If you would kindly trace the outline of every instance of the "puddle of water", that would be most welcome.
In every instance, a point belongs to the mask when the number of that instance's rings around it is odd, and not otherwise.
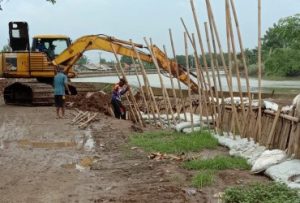
[[[74,142],[41,142],[26,140],[19,140],[18,143],[19,146],[22,147],[42,148],[49,148],[53,149],[53,148],[57,149],[62,148],[66,148],[75,147],[77,144]]]

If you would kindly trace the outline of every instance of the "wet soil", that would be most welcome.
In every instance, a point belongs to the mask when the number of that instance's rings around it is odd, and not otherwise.
[[[0,202],[108,202],[217,202],[218,193],[223,191],[227,186],[245,184],[249,182],[262,181],[267,181],[266,177],[250,175],[249,171],[229,170],[218,172],[215,185],[191,192],[191,179],[196,172],[183,169],[178,161],[166,160],[149,160],[146,153],[141,149],[128,146],[128,137],[134,133],[131,121],[117,120],[101,113],[100,119],[85,130],[81,130],[75,125],[71,125],[72,110],[67,110],[67,119],[55,119],[55,107],[29,107],[7,106],[1,103],[0,108],[1,115],[0,120]],[[206,150],[202,152],[202,156],[209,157],[220,154],[228,154],[227,149],[220,147],[216,150]],[[92,137],[95,143],[94,147],[88,142]]]
[[[150,160],[147,153],[140,149],[128,145],[128,139],[135,132],[136,128],[132,127],[132,121],[119,120],[107,115],[105,105],[110,101],[101,93],[90,95],[91,103],[81,99],[74,99],[74,107],[84,110],[91,110],[100,112],[99,119],[83,130],[70,123],[74,117],[75,110],[67,108],[66,119],[55,119],[55,107],[31,107],[9,106],[5,105],[1,96],[0,106],[0,202],[23,202],[27,203],[42,202],[154,202],[217,202],[219,193],[229,186],[245,184],[260,181],[268,181],[267,177],[251,175],[249,171],[229,170],[218,172],[213,186],[197,189],[191,187],[192,177],[198,172],[185,170],[181,166],[181,162],[173,160]],[[208,158],[221,154],[228,154],[228,149],[219,146],[216,150],[205,150],[199,154],[190,154],[194,157],[200,156]],[[145,130],[158,130],[148,126]]]

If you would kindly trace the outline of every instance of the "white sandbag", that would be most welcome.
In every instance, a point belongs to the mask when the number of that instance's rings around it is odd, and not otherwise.
[[[242,157],[246,158],[247,159],[247,163],[252,166],[253,166],[256,161],[266,149],[266,147],[264,146],[255,145],[257,146],[254,148],[249,148],[249,149],[242,153]]]
[[[244,152],[249,150],[250,149],[255,149],[256,147],[255,143],[252,140],[252,142],[245,138],[241,139],[239,139],[237,143],[232,146],[229,152],[230,155],[233,156],[239,156],[245,158],[243,155]]]
[[[234,140],[233,136],[230,134],[229,136],[227,135],[222,136],[218,135],[214,135],[218,140],[220,145],[230,148],[230,149],[234,147],[232,146],[235,146],[238,142],[237,140],[239,140],[239,136],[236,136],[236,140]]]
[[[184,133],[188,134],[193,132],[192,128],[185,128],[181,131]],[[194,132],[198,132],[201,131],[201,130],[203,127],[204,126],[200,127],[201,126],[197,127],[194,127]]]
[[[233,103],[239,105],[237,104],[241,104],[241,98],[239,97],[233,97]],[[231,97],[226,98],[224,100],[225,104],[231,104],[232,102],[231,101]],[[247,97],[242,97],[243,103],[249,103],[249,98]]]
[[[183,113],[179,114],[176,113],[174,114],[175,118],[176,118],[180,120],[185,120],[185,117]],[[199,114],[192,114],[193,116],[193,121],[200,121],[200,117]],[[191,113],[186,113],[186,121],[191,121]]]
[[[263,104],[265,108],[276,112],[278,109],[278,104],[277,104],[273,102],[264,100],[263,103]]]
[[[192,125],[192,123],[190,122],[182,122],[178,124],[175,126],[176,131],[179,132],[183,132],[181,131],[185,128],[190,128]],[[195,126],[200,126],[200,122],[198,121],[196,122],[194,122],[193,125]]]
[[[259,173],[276,164],[280,163],[284,161],[288,158],[285,152],[284,151],[275,149],[276,150],[267,150],[262,153],[258,159],[257,159],[252,167],[251,172],[255,173]]]
[[[265,171],[265,174],[274,180],[286,183],[290,188],[295,188],[300,189],[300,160],[289,160],[270,167]]]

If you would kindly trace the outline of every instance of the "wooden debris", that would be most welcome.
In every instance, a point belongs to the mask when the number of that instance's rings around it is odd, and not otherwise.
[[[77,126],[81,129],[84,129],[89,126],[89,124],[98,119],[96,119],[96,118],[98,114],[96,111],[95,113],[86,111],[87,112],[79,111],[78,112],[72,120],[71,123],[73,125],[79,125]]]

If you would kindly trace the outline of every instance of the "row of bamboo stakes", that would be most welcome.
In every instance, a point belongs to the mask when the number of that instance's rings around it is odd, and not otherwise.
[[[168,72],[172,89],[172,95],[169,94],[165,86],[158,62],[151,48],[153,46],[152,39],[143,38],[148,48],[157,72],[161,86],[164,106],[166,110],[165,112],[171,116],[167,118],[168,126],[174,125],[178,122],[175,115],[179,115],[182,111],[185,120],[187,120],[187,108],[189,108],[190,114],[190,120],[192,124],[192,131],[194,131],[193,104],[192,96],[197,96],[200,121],[201,124],[206,121],[201,120],[204,114],[208,120],[208,115],[212,115],[213,123],[212,130],[216,133],[222,134],[231,132],[235,138],[237,134],[248,139],[252,138],[257,142],[271,148],[277,147],[281,149],[288,149],[289,154],[295,154],[300,158],[300,149],[299,144],[300,136],[299,121],[296,123],[280,116],[280,109],[273,115],[273,119],[270,118],[270,112],[262,112],[261,79],[261,0],[258,0],[258,107],[252,108],[252,98],[245,53],[234,0],[225,0],[226,26],[226,37],[228,57],[228,64],[226,64],[225,57],[212,8],[209,0],[205,0],[208,19],[204,24],[205,41],[203,38],[197,14],[193,0],[190,0],[190,4],[196,29],[196,35],[188,30],[183,18],[180,19],[184,29],[184,42],[187,73],[191,71],[188,56],[190,55],[189,50],[192,49],[195,62],[198,91],[195,95],[191,92],[191,75],[187,74],[188,78],[188,98],[183,96],[180,80],[176,79],[179,91],[175,91],[173,74],[169,65]],[[132,62],[136,68],[135,72],[138,82],[142,100],[140,104],[136,101],[133,93],[130,88],[127,98],[130,102],[129,109],[131,113],[133,121],[144,127],[145,123],[140,111],[141,104],[146,109],[147,118],[153,117],[155,124],[163,125],[163,120],[161,114],[160,107],[152,89],[143,64],[136,47],[130,39],[132,49],[136,55],[132,57]],[[241,60],[243,64],[243,74],[245,78],[248,103],[247,107],[243,100],[243,93],[237,55],[241,52]],[[221,81],[220,67],[223,67],[231,102],[230,106],[224,104],[224,88]],[[119,77],[123,77],[128,82],[126,75],[113,44],[111,44],[118,66],[116,68]],[[233,79],[232,72],[233,68],[235,70],[238,90],[240,101],[240,106],[234,103]],[[176,52],[171,29],[169,29],[169,36],[174,60],[176,61]],[[279,121],[293,122],[282,130],[277,128]],[[211,63],[211,71],[212,77],[210,77],[206,55],[208,53]],[[278,131],[286,134],[284,141],[280,142],[280,137]],[[221,56],[221,63],[220,65],[216,56]],[[166,47],[163,47],[166,57],[168,57]],[[238,52],[235,42],[238,40],[239,48]],[[203,66],[201,65],[199,56],[202,56]],[[206,41],[207,53],[204,48],[205,44]],[[143,81],[140,80],[139,75],[143,77]],[[179,75],[177,67],[177,76]],[[207,119],[206,123],[210,123]]]

